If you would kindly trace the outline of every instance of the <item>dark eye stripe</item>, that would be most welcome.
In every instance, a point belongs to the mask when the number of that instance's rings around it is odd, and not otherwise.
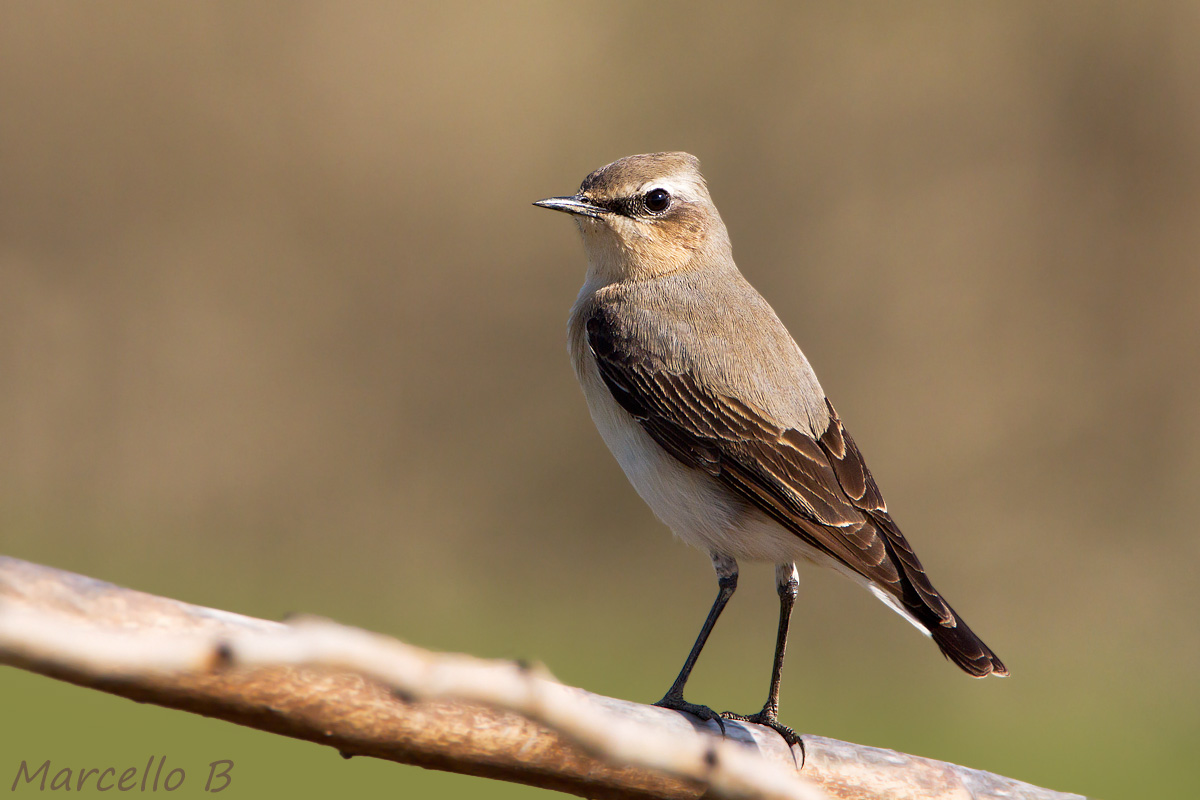
[[[656,216],[669,209],[674,205],[674,198],[664,189],[653,189],[645,195],[626,196],[609,199],[589,198],[589,201],[613,213],[633,218],[640,217]],[[660,192],[664,195],[667,203],[652,207],[650,195]]]

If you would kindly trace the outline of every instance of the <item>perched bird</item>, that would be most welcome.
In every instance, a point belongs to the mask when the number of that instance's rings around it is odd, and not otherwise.
[[[677,152],[628,156],[587,175],[576,195],[538,200],[535,205],[575,216],[588,258],[586,278],[569,317],[569,347],[573,365],[597,429],[640,496],[677,536],[711,556],[720,591],[677,678],[658,705],[695,714],[705,720],[737,719],[768,725],[794,745],[800,737],[778,721],[778,696],[789,621],[799,585],[795,562],[802,559],[835,569],[857,582],[933,639],[945,656],[972,676],[1008,675],[1006,668],[935,590],[917,556],[889,514],[878,487],[801,350],[763,297],[747,282],[734,263],[729,237],[693,155]],[[715,623],[737,586],[738,558],[774,562],[781,604],[769,696],[762,710],[748,717],[684,701],[683,688]]]

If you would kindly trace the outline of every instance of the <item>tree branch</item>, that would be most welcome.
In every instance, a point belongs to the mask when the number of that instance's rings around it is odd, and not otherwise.
[[[812,736],[804,736],[807,758],[798,774],[795,754],[773,730],[727,721],[727,738],[716,735],[716,726],[672,711],[596,695],[557,683],[540,669],[514,663],[432,653],[389,638],[321,620],[303,619],[286,625],[192,605],[131,590],[75,574],[0,556],[0,662],[132,699],[185,710],[337,748],[345,755],[367,755],[409,764],[529,784],[596,798],[697,798],[707,790],[716,795],[811,800],[824,797],[853,799],[1024,798],[1031,800],[1082,800],[991,774],[908,755]]]

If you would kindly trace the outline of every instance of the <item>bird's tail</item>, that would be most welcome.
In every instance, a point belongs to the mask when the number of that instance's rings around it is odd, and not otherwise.
[[[867,584],[873,594],[923,632],[930,636],[947,658],[973,677],[984,677],[988,675],[1007,676],[1009,671],[1000,660],[930,585],[927,595],[919,595],[903,572],[900,582],[891,593],[874,584]]]
[[[882,599],[927,632],[947,658],[973,677],[992,675],[1005,678],[1009,673],[1003,663],[950,606],[930,582],[919,560],[886,512],[871,515],[884,535],[884,542],[892,561],[898,567],[899,581],[891,586],[892,598],[885,597],[883,591],[877,592]]]
[[[973,677],[983,677],[990,675],[1005,677],[1010,673],[1001,661],[990,649],[966,624],[953,610],[949,609],[951,613],[950,621],[942,622],[935,618],[931,619],[927,617],[921,620],[940,650],[947,658]]]

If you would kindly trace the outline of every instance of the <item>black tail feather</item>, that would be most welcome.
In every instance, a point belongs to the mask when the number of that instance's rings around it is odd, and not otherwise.
[[[933,639],[943,653],[947,658],[973,677],[984,677],[990,674],[1003,677],[1009,674],[1007,669],[1001,661],[990,649],[966,624],[951,608],[953,615],[949,624],[941,624],[935,620],[923,620]]]
[[[973,677],[984,677],[988,675],[1008,676],[1008,670],[1001,661],[949,605],[930,583],[922,565],[886,511],[880,511],[871,516],[884,534],[884,542],[892,561],[899,569],[899,580],[893,589],[893,595],[914,619],[927,630],[941,651],[947,658]]]

